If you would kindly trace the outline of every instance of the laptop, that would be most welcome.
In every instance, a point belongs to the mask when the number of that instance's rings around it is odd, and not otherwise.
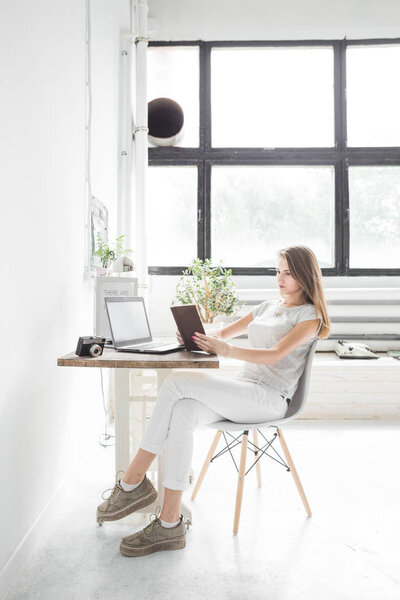
[[[121,297],[117,298],[106,297],[105,300],[106,311],[109,323],[114,349],[118,351],[125,352],[161,354],[177,351],[185,349],[185,345],[179,344],[178,342],[172,343],[157,342],[153,341],[143,297]]]

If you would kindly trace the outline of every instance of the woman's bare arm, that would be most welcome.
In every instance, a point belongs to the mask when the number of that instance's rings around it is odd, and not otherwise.
[[[244,348],[230,345],[220,338],[205,335],[195,331],[193,339],[201,350],[244,361],[258,364],[273,365],[281,360],[299,346],[313,337],[316,333],[319,319],[313,319],[301,322],[291,329],[290,332],[270,348]]]
[[[238,336],[244,333],[247,333],[247,329],[249,324],[253,319],[252,311],[228,326],[221,329],[218,335],[223,339],[230,339]]]

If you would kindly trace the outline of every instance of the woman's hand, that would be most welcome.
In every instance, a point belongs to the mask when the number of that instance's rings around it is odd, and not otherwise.
[[[228,353],[230,349],[230,345],[228,344],[217,335],[209,336],[202,334],[196,331],[192,337],[192,338],[199,348],[199,349],[210,353],[214,353],[219,355],[224,356]]]
[[[178,330],[176,333],[176,335],[177,339],[180,344],[184,344],[184,342]]]

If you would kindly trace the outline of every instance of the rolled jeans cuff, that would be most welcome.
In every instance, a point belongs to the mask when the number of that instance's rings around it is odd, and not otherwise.
[[[140,448],[145,450],[151,453],[157,454],[161,454],[163,445],[159,445],[150,443],[146,441],[142,440],[139,446]]]
[[[184,491],[189,487],[189,481],[185,482],[176,480],[170,478],[164,477],[162,484],[164,488],[168,488],[168,489]]]

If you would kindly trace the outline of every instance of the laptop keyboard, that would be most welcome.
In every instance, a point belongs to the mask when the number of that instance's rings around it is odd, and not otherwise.
[[[162,344],[159,342],[150,342],[148,343],[139,345],[131,346],[126,347],[128,348],[139,349],[139,350],[152,348],[157,347],[161,347],[166,346],[171,344]]]

